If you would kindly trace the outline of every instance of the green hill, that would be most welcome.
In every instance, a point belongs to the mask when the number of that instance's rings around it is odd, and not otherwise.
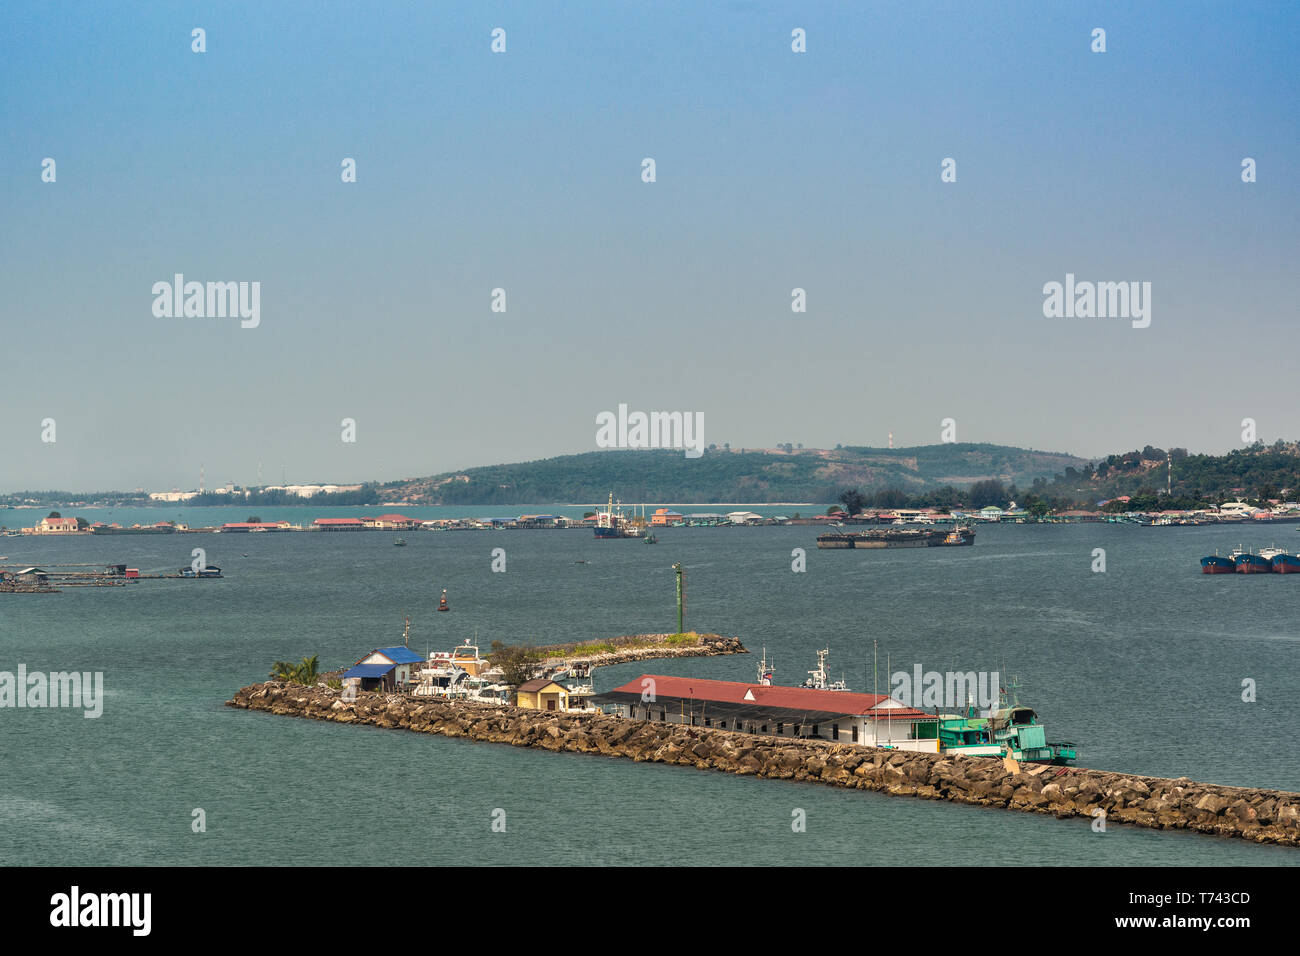
[[[702,503],[831,502],[847,487],[871,490],[894,489],[913,495],[950,485],[961,488],[989,478],[1026,487],[1036,479],[1048,482],[1068,468],[1082,469],[1089,461],[1074,456],[988,444],[953,443],[897,449],[867,448],[730,450],[713,448],[696,460],[673,450],[615,450],[584,453],[522,463],[483,467],[379,485],[382,500],[445,505],[536,504],[603,502],[611,492],[624,502]]]

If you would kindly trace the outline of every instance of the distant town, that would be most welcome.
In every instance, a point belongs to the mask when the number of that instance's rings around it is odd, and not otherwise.
[[[1011,500],[1005,507],[992,504],[976,510],[938,508],[850,510],[832,505],[822,514],[763,515],[750,511],[684,513],[664,506],[626,520],[629,525],[641,528],[799,526],[841,527],[851,525],[969,525],[979,523],[1066,523],[1089,522],[1124,523],[1153,526],[1278,522],[1300,522],[1300,503],[1274,500],[1257,505],[1238,500],[1210,508],[1148,511],[1068,509],[1060,512],[1034,513]],[[515,517],[466,517],[422,519],[397,513],[343,517],[319,517],[309,522],[265,521],[253,514],[244,521],[198,526],[172,521],[128,525],[91,520],[81,516],[64,517],[56,510],[29,527],[12,529],[0,525],[2,535],[99,535],[126,534],[507,530],[538,529],[560,530],[597,528],[603,513],[591,510],[581,518],[554,514],[522,514]],[[1127,496],[1105,504],[1122,506],[1130,500]]]

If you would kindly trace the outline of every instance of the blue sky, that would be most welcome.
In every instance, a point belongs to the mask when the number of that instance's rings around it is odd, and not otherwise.
[[[1218,452],[1241,444],[1241,418],[1256,418],[1261,439],[1300,438],[1300,404],[1287,397],[1297,362],[1297,14],[1295,4],[737,4],[160,4],[110,11],[97,4],[10,4],[0,47],[0,181],[4,414],[0,419],[0,488],[194,487],[202,463],[210,483],[279,481],[387,479],[593,449],[597,413],[618,408],[703,412],[706,441],[746,446],[937,442],[941,418],[956,418],[958,437],[1094,455],[1152,444]],[[1152,325],[1141,330],[1122,319],[1044,319],[1042,286],[1069,274],[1097,281],[1151,281]],[[261,282],[261,323],[153,316],[151,286],[180,272],[192,280]],[[492,28],[507,30],[507,53],[490,53]],[[807,289],[808,312],[790,312],[793,287]],[[207,53],[191,53],[191,28],[207,30]],[[808,53],[790,52],[792,28],[806,29]],[[342,158],[356,158],[357,183],[340,182]],[[357,420],[357,443],[340,442],[341,419]],[[1106,29],[1107,53],[1090,52],[1092,28]],[[41,182],[42,158],[57,160],[57,183]],[[944,157],[957,160],[957,182],[939,181]],[[1258,182],[1240,181],[1245,156],[1257,160]],[[495,287],[506,289],[507,312],[489,311]],[[639,178],[645,156],[657,161],[656,183]],[[44,418],[56,419],[57,442],[40,441]]]

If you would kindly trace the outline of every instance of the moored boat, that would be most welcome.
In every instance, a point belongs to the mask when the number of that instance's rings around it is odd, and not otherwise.
[[[595,537],[599,539],[612,539],[641,538],[645,533],[645,528],[623,515],[621,502],[616,506],[611,492],[606,510],[597,512],[594,530]]]
[[[1039,722],[1036,711],[1020,704],[1013,691],[1010,700],[1004,687],[999,694],[998,706],[987,716],[979,717],[973,704],[969,704],[965,714],[946,714],[941,717],[938,728],[940,752],[976,756],[1011,757],[1019,761],[1064,765],[1072,762],[1078,757],[1073,742],[1051,742],[1047,740],[1045,727]]]
[[[1239,547],[1232,552],[1232,557],[1237,573],[1272,573],[1272,565],[1269,559]]]
[[[1220,556],[1216,551],[1215,555],[1203,557],[1200,561],[1202,573],[1207,574],[1229,574],[1236,573],[1236,566],[1233,558]]]
[[[969,546],[974,545],[975,531],[971,527],[959,526],[949,531],[933,531],[917,528],[898,528],[874,529],[858,532],[828,532],[817,537],[818,549],[876,549]]]
[[[180,569],[179,573],[182,578],[222,578],[221,568],[214,565],[207,565],[198,569],[188,566]]]
[[[1260,550],[1260,556],[1269,558],[1271,569],[1274,573],[1300,573],[1300,556],[1288,553],[1281,549],[1275,548],[1269,548]]]

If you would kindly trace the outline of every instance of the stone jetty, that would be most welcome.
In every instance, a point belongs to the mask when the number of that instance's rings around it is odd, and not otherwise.
[[[739,639],[710,633],[692,634],[643,634],[612,638],[595,644],[560,644],[531,647],[533,651],[543,656],[544,663],[557,663],[561,660],[569,664],[585,663],[593,667],[602,667],[616,664],[656,659],[714,656],[749,653]]]
[[[1181,829],[1288,846],[1300,846],[1300,794],[1075,768],[1025,764],[1013,772],[999,759],[905,752],[810,740],[767,737],[717,729],[625,719],[611,716],[555,714],[506,706],[409,698],[401,695],[362,692],[350,703],[335,689],[272,681],[241,688],[227,704],[232,707],[344,723],[358,723],[539,749],[628,758],[747,775],[807,782],[1052,815],[1061,818],[1096,818],[1102,810],[1108,823],[1123,823],[1158,829]]]

